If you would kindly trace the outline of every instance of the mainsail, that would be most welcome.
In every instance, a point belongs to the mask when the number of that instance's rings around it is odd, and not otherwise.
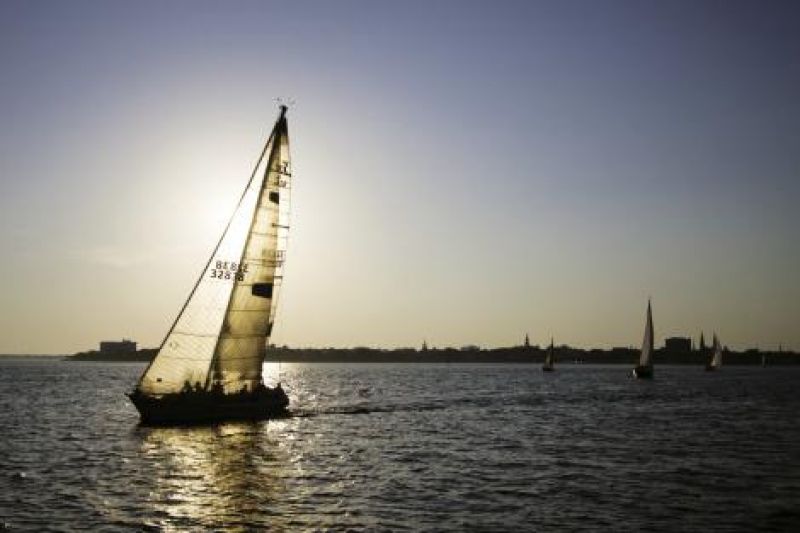
[[[144,394],[159,395],[179,392],[189,385],[197,389],[221,389],[225,392],[252,391],[260,382],[267,341],[271,332],[283,270],[284,257],[288,239],[289,206],[291,178],[286,107],[281,105],[279,117],[269,137],[237,207],[212,255],[155,357],[140,379],[139,390]]]
[[[648,367],[652,366],[652,360],[654,349],[654,338],[652,316],[651,306],[649,300],[648,302],[646,324],[645,330],[639,363],[639,367]]]

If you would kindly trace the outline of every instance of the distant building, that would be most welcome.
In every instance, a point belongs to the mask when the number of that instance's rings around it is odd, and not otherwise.
[[[673,337],[665,339],[665,347],[666,351],[672,354],[686,354],[691,353],[692,344],[690,338],[676,337]]]
[[[524,343],[524,347],[526,348],[531,348],[529,336],[527,333],[525,336]]]
[[[137,343],[130,340],[124,339],[120,341],[101,341],[99,345],[100,347],[100,352],[104,354],[116,354],[137,352]]]

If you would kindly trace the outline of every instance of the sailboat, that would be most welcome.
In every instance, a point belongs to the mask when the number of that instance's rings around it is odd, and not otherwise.
[[[652,359],[654,351],[654,340],[652,314],[650,301],[648,301],[645,330],[641,353],[638,364],[632,371],[634,377],[639,378],[644,378],[649,379],[653,377],[653,368]]]
[[[705,371],[713,371],[717,370],[721,367],[722,359],[722,348],[717,337],[716,332],[713,337],[713,352],[712,359],[706,364]]]
[[[265,387],[262,378],[262,367],[274,320],[278,295],[283,275],[285,254],[288,238],[289,206],[291,179],[286,106],[280,106],[279,116],[268,138],[242,195],[212,254],[164,339],[155,357],[147,367],[129,397],[139,412],[143,423],[193,423],[237,419],[263,419],[286,414],[289,401],[279,382],[274,388]]]
[[[550,372],[554,370],[554,348],[553,339],[551,336],[551,343],[546,354],[544,362],[542,366],[542,371]]]

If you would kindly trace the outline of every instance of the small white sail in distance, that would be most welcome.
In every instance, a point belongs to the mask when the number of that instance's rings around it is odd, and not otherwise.
[[[717,369],[721,367],[722,359],[722,348],[717,336],[715,332],[713,338],[713,356],[710,365],[713,368]]]
[[[646,323],[639,364],[642,367],[652,367],[652,359],[654,351],[654,338],[651,305],[650,301],[648,300]]]
[[[543,363],[544,368],[553,368],[554,364],[554,341],[551,336],[551,342],[548,348],[545,358],[544,365]]]

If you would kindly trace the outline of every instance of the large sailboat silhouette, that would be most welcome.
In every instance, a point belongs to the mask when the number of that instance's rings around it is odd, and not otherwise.
[[[285,106],[281,106],[279,115],[236,208],[212,254],[163,341],[156,356],[145,370],[135,389],[129,396],[145,423],[192,423],[233,419],[261,419],[285,414],[289,399],[278,382],[274,388],[265,387],[262,378],[262,368],[273,323],[283,273],[288,234],[291,179],[288,130]]]

